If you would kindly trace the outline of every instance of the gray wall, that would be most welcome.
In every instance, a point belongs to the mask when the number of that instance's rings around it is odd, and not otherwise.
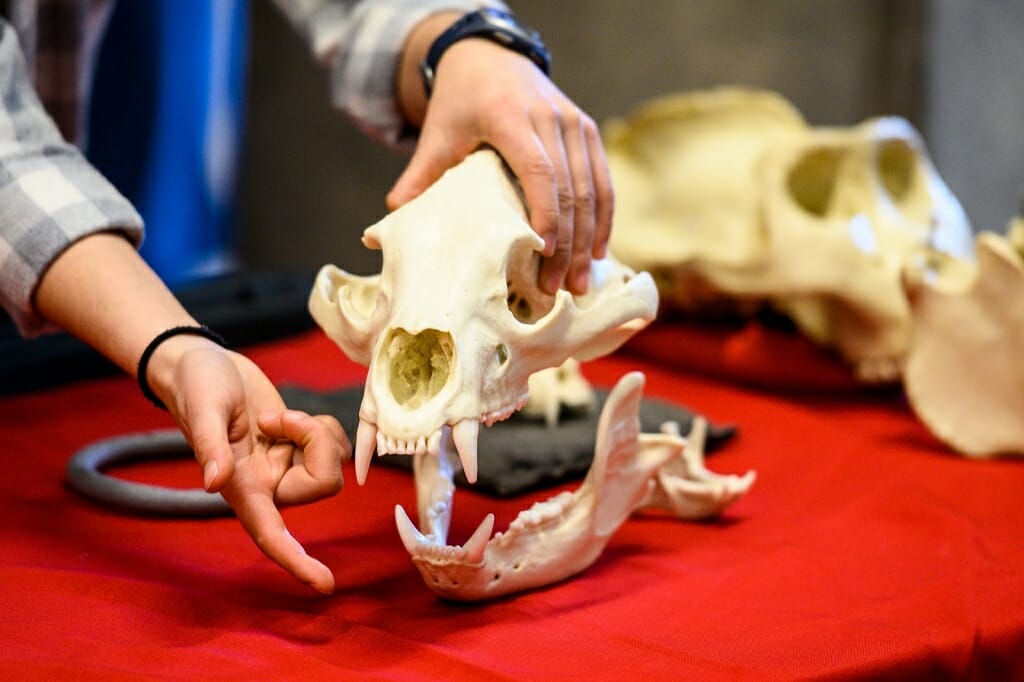
[[[938,168],[962,202],[976,229],[1002,231],[1017,206],[1018,193],[1024,184],[1024,0],[985,0],[981,2],[967,2],[963,0],[932,0],[927,8],[925,37],[928,68],[924,75],[924,126]]]
[[[923,129],[941,169],[980,226],[1005,222],[1013,195],[991,178],[999,174],[1007,186],[1022,182],[1020,119],[1024,101],[1020,73],[1024,60],[1019,54],[1024,26],[1020,0],[987,0],[981,4],[951,0],[776,0],[770,3],[747,0],[638,0],[634,2],[511,0],[518,14],[541,31],[555,58],[554,77],[561,87],[599,122],[624,113],[641,101],[667,93],[728,83],[773,89],[790,98],[813,124],[853,124],[873,114],[902,114]],[[403,158],[364,139],[344,118],[329,107],[325,73],[312,63],[303,44],[268,2],[253,2],[253,49],[245,163],[242,175],[242,258],[253,267],[315,267],[330,261],[360,273],[378,270],[380,261],[358,243],[361,230],[384,215],[384,195],[402,168]]]

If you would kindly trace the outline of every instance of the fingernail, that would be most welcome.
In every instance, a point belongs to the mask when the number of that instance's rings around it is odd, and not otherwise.
[[[204,467],[204,486],[206,490],[210,489],[219,471],[219,466],[215,460],[210,460]]]

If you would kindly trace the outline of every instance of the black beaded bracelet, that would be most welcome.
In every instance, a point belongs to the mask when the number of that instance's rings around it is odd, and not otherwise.
[[[153,354],[160,344],[172,337],[180,335],[192,335],[204,337],[226,348],[227,344],[222,336],[205,326],[180,326],[170,328],[159,334],[147,345],[140,358],[137,370],[137,380],[142,394],[158,408],[166,410],[164,403],[158,398],[149,385],[146,376],[149,362]]]

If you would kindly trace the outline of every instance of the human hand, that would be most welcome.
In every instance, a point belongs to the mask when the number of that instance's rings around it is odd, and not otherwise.
[[[447,170],[483,144],[490,144],[503,157],[523,187],[532,228],[546,241],[538,284],[552,295],[564,283],[573,294],[586,293],[591,259],[605,256],[611,228],[614,198],[606,157],[596,123],[570,100],[528,58],[483,39],[466,39],[453,44],[442,57],[437,68],[434,88],[424,116],[420,138],[410,162],[386,199],[391,211],[421,194]]]
[[[299,580],[325,595],[334,589],[334,577],[328,567],[306,554],[302,545],[289,534],[277,505],[303,504],[334,495],[343,487],[341,464],[351,456],[351,444],[336,419],[287,409],[274,386],[256,365],[243,356],[198,339],[198,344],[178,357],[169,391],[158,392],[184,433],[202,467],[206,491],[221,492],[261,551]],[[178,338],[167,341],[164,345],[175,343]]]

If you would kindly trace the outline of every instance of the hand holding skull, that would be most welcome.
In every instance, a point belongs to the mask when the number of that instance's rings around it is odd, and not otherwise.
[[[529,223],[545,243],[538,285],[552,295],[563,285],[576,295],[587,293],[591,258],[603,258],[612,226],[613,192],[598,126],[556,87],[534,64],[524,57],[487,41],[467,40],[453,45],[439,62],[435,87],[428,104],[422,96],[418,74],[403,91],[402,108],[410,122],[421,127],[420,139],[411,161],[387,197],[388,208],[393,211],[424,192],[445,172],[481,146],[490,145],[504,158],[522,187],[529,210]],[[404,69],[416,62],[413,56],[403,59]]]

